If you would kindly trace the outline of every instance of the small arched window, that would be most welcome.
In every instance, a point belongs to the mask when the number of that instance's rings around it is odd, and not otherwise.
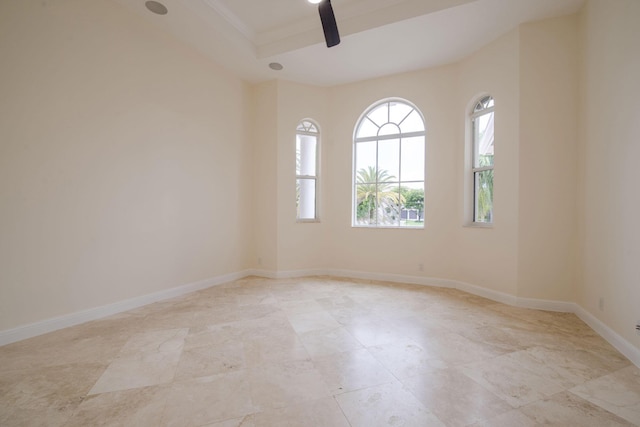
[[[353,200],[353,226],[373,227],[424,228],[425,163],[425,126],[423,116],[417,108],[405,100],[397,99],[389,99],[375,104],[366,110],[356,126],[354,141]]]
[[[478,100],[474,105],[470,115],[471,127],[471,134],[473,194],[473,222],[481,224],[491,224],[493,220],[494,156],[494,100],[492,96],[487,95]]]
[[[318,221],[317,196],[318,192],[319,134],[318,126],[310,120],[303,120],[298,125],[296,131],[296,209],[298,221]]]

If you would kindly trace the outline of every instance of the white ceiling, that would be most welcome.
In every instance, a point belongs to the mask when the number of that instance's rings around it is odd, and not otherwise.
[[[577,12],[585,0],[333,0],[332,3],[342,40],[341,44],[330,49],[326,47],[316,5],[309,4],[306,0],[160,0],[168,9],[168,15],[155,15],[144,7],[145,0],[115,0],[186,43],[193,46],[218,63],[250,82],[256,82],[278,78],[323,86],[334,85],[445,64],[458,60],[523,23]],[[280,62],[285,68],[281,71],[271,70],[267,65],[272,62]]]

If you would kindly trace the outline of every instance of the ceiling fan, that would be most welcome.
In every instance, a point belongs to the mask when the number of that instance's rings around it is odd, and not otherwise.
[[[338,45],[340,42],[340,38],[334,13],[330,0],[321,0],[318,4],[318,9],[324,33],[326,43],[328,48]]]

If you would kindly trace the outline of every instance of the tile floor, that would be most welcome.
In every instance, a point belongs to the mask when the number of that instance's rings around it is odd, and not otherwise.
[[[515,308],[451,289],[316,277],[300,279],[275,280],[248,278],[75,327],[0,347],[0,426],[206,426],[210,427],[305,426],[350,427],[395,426],[640,426],[640,371],[574,315]]]

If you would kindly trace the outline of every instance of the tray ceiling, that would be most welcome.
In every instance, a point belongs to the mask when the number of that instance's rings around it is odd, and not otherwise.
[[[160,0],[170,11],[165,15],[154,15],[144,7],[144,0],[114,0],[191,46],[246,80],[255,82],[278,78],[325,86],[339,84],[448,63],[461,58],[525,22],[575,13],[585,0],[332,0],[343,43],[330,49],[326,48],[316,5],[309,4],[306,0]],[[267,66],[273,62],[280,62],[284,69],[276,72]]]

